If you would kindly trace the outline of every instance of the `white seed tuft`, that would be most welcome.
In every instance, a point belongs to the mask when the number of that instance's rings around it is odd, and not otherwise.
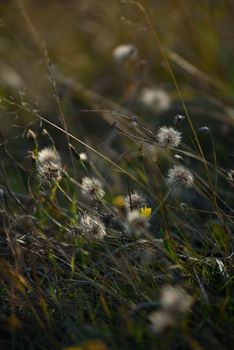
[[[45,148],[41,150],[38,154],[38,156],[36,162],[37,173],[41,184],[47,184],[52,185],[61,180],[62,176],[61,164],[61,160],[59,155],[57,151],[53,148],[49,147],[51,148]]]
[[[133,210],[128,213],[127,218],[128,221],[137,232],[144,232],[149,226],[149,222],[148,218],[140,214],[138,210]]]
[[[167,92],[161,89],[155,89],[145,88],[141,91],[140,96],[140,102],[148,108],[155,112],[159,112],[157,113],[163,112],[169,109],[170,107],[171,101],[170,97]]]
[[[193,298],[181,287],[177,286],[176,287],[172,286],[166,286],[161,290],[160,305],[160,309],[154,312],[149,315],[149,319],[151,322],[151,330],[156,333],[159,333],[163,331],[167,328],[173,326],[178,320],[180,316],[189,311],[191,307],[193,302]]]
[[[104,190],[103,189],[101,181],[100,182],[97,178],[83,177],[81,183],[81,190],[83,195],[88,197],[88,199],[93,200],[99,200],[103,198],[105,194]]]
[[[169,327],[174,325],[175,321],[174,317],[168,313],[163,310],[159,310],[154,312],[149,315],[149,319],[151,323],[151,324],[150,328],[152,332],[158,334],[160,333]]]
[[[93,240],[99,240],[106,236],[106,230],[104,224],[97,218],[92,217],[87,214],[84,214],[81,218],[81,235],[88,239]]]
[[[171,127],[170,127],[162,126],[164,127],[160,127],[156,135],[157,140],[160,146],[164,147],[173,148],[174,148],[178,147],[181,142],[181,133],[173,128]]]
[[[139,209],[145,205],[146,203],[145,199],[140,193],[136,191],[132,191],[129,195],[125,197],[125,206],[128,210],[132,210]]]
[[[189,295],[187,293],[184,289],[180,287],[166,286],[162,289],[162,290],[160,302],[161,302],[161,307],[169,312],[179,313],[183,313],[189,310],[190,307],[192,303],[192,297]]]
[[[182,187],[184,187],[189,188],[194,186],[194,179],[193,175],[190,170],[184,167],[184,166],[177,165],[175,166],[169,170],[167,180],[168,185],[172,187],[172,189],[178,189]]]

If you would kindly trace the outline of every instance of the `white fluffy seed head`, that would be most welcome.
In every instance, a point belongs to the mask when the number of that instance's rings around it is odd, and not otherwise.
[[[99,200],[103,198],[105,194],[104,190],[103,189],[101,181],[97,180],[99,179],[88,177],[83,177],[81,183],[81,190],[83,195],[88,197],[88,199],[93,200]]]
[[[155,112],[159,113],[168,110],[170,107],[171,101],[170,97],[167,92],[161,89],[155,89],[145,88],[141,91],[140,96],[140,102],[148,108]]]
[[[150,314],[149,319],[151,322],[151,330],[156,333],[159,333],[163,331],[167,328],[173,326],[178,320],[180,316],[190,310],[193,302],[193,299],[182,287],[178,286],[174,287],[169,285],[162,288],[160,299],[160,309]]]
[[[55,149],[51,147],[49,147],[42,149],[38,154],[38,162],[42,165],[49,162],[52,162],[60,165],[61,163],[60,157],[58,153]]]
[[[138,56],[138,51],[136,47],[134,45],[130,44],[124,44],[116,47],[113,51],[113,57],[115,61],[119,64],[121,64],[127,61],[133,61],[137,60]]]
[[[54,148],[50,147],[41,150],[38,154],[38,156],[36,162],[37,173],[41,184],[47,184],[52,185],[57,182],[61,180],[62,176],[61,164],[61,160],[59,154]]]
[[[92,217],[87,214],[84,214],[81,218],[81,235],[90,240],[98,240],[103,239],[104,236],[106,236],[106,230],[104,224],[97,218]]]
[[[145,205],[146,203],[145,199],[140,193],[136,191],[132,191],[129,195],[125,197],[125,206],[128,210],[132,210],[139,209]]]
[[[175,189],[175,190],[180,188],[183,187],[189,188],[194,186],[194,179],[193,175],[190,170],[184,167],[184,166],[177,165],[175,166],[169,170],[167,180],[168,185],[173,189]]]
[[[133,210],[128,213],[127,218],[128,221],[133,227],[135,229],[139,232],[140,231],[146,231],[149,226],[149,221],[147,217],[141,215],[138,210]]]
[[[173,316],[163,310],[159,310],[154,312],[149,315],[149,319],[151,323],[151,324],[150,328],[152,332],[158,334],[162,332],[166,329],[171,326],[175,323],[175,320]]]
[[[181,142],[181,133],[173,128],[171,127],[170,127],[162,126],[164,127],[160,127],[156,135],[157,140],[160,146],[164,147],[173,148],[174,148],[178,147]]]
[[[189,310],[192,304],[193,300],[192,298],[183,288],[179,287],[170,286],[166,286],[162,289],[160,301],[162,309],[166,311],[178,314],[183,313]]]

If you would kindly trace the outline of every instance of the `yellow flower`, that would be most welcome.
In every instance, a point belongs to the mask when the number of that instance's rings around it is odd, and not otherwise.
[[[140,211],[140,215],[147,218],[150,217],[150,216],[152,212],[152,208],[148,207],[143,207],[145,208],[141,208]]]
[[[122,196],[118,196],[116,197],[115,197],[113,201],[113,205],[115,205],[115,206],[120,208],[124,207],[125,203],[124,197]]]
[[[19,329],[20,327],[21,329],[22,324],[20,320],[19,320],[15,314],[12,314],[8,317],[7,322],[11,330],[15,331]]]

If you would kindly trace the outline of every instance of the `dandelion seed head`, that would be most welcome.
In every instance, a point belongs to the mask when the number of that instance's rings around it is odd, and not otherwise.
[[[81,218],[81,234],[86,238],[92,240],[98,240],[103,239],[104,235],[105,237],[107,233],[106,232],[105,225],[97,218],[91,217],[90,215],[86,214],[84,214]]]
[[[138,51],[136,47],[134,45],[130,44],[124,44],[116,47],[113,51],[113,57],[115,61],[119,64],[121,64],[127,61],[134,61],[138,59]]]
[[[162,126],[164,127],[160,127],[156,135],[157,140],[160,146],[164,147],[173,148],[174,148],[178,147],[181,142],[181,133],[173,128],[171,127],[170,127]]]
[[[183,187],[189,188],[194,186],[194,179],[193,175],[190,170],[182,166],[177,165],[175,166],[169,170],[167,180],[168,185],[172,187],[172,189],[177,189]]]
[[[162,332],[166,329],[174,324],[175,322],[174,318],[168,313],[163,310],[159,310],[154,312],[149,315],[149,319],[151,323],[150,330],[154,333],[158,334]]]
[[[155,112],[163,112],[169,109],[170,107],[171,101],[170,97],[167,92],[161,89],[155,89],[145,88],[141,91],[139,99],[141,103],[145,105],[148,108]]]
[[[169,286],[165,286],[162,290],[160,301],[161,305],[161,307],[169,312],[179,313],[183,313],[189,310],[192,304],[193,300],[192,298],[183,288],[179,287]]]
[[[50,162],[52,162],[60,165],[61,163],[60,157],[57,151],[51,147],[47,147],[49,148],[45,148],[40,151],[39,150],[38,157],[38,162],[43,165],[44,164]]]
[[[190,310],[193,302],[193,298],[181,287],[175,286],[164,286],[161,292],[160,303],[160,309],[154,312],[149,315],[149,319],[151,322],[151,330],[156,333],[160,333],[169,327],[173,326],[178,320],[181,314],[183,314]]]
[[[96,178],[87,177],[83,177],[81,183],[81,189],[82,193],[84,196],[88,196],[89,199],[92,200],[102,199],[104,197],[105,193],[103,189],[101,181],[100,181]]]
[[[37,173],[40,180],[41,184],[47,184],[45,183],[52,185],[57,182],[61,180],[62,176],[61,165],[61,161],[60,157],[58,153],[55,149],[51,148],[43,148],[38,154],[38,158],[37,156],[36,163]]]
[[[139,209],[145,205],[146,203],[145,199],[140,193],[136,191],[132,191],[129,195],[125,197],[125,207],[129,210]]]
[[[143,231],[148,229],[149,225],[148,217],[143,216],[138,210],[133,210],[128,213],[127,218],[128,222],[133,226],[136,231]]]

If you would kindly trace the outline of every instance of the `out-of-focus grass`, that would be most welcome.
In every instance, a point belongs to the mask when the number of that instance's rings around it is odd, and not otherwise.
[[[218,1],[119,1],[105,0],[53,1],[13,0],[0,3],[0,75],[1,108],[0,113],[1,148],[0,169],[1,196],[0,269],[1,316],[0,321],[1,345],[3,349],[167,349],[231,349],[233,341],[233,208],[233,182],[228,176],[232,167],[233,153],[233,36],[232,27],[234,8],[232,0]],[[193,298],[194,303],[190,312],[162,334],[151,333],[148,315],[154,310],[158,310],[161,287],[168,284],[181,284]],[[144,193],[152,210],[149,234],[140,238],[135,236],[127,220],[126,210],[112,205],[115,197],[127,195],[131,189],[137,189]],[[64,175],[60,184],[51,191],[41,189],[36,175],[35,158],[40,148],[54,143],[61,155]],[[172,125],[175,114],[186,114],[187,107],[186,121],[178,127],[184,136],[181,148],[174,150],[156,149],[155,159],[146,146],[155,144],[155,128],[161,125]],[[165,181],[166,171],[177,162],[193,169],[196,179],[196,187],[177,196],[172,196]],[[104,223],[108,233],[104,241],[92,242],[83,239],[80,233],[80,218],[85,211],[95,213]],[[104,200],[95,206],[90,206],[80,192],[80,181],[83,176],[95,176],[103,181],[107,193]],[[166,92],[171,102],[166,111],[153,110],[140,103],[140,93],[144,87],[155,87]],[[112,50],[121,43],[131,43],[139,49],[139,62],[117,66],[112,57]],[[196,131],[204,125],[211,129],[207,135]],[[28,129],[35,130],[35,139],[27,137]],[[83,161],[77,154],[87,152],[88,161]],[[139,115],[136,128],[131,116]]]
[[[184,111],[169,72],[161,55],[153,31],[141,9],[134,2],[108,1],[56,1],[42,2],[17,0],[1,2],[1,41],[0,45],[1,61],[1,88],[3,94],[21,96],[48,115],[56,121],[56,103],[53,97],[53,89],[47,75],[46,53],[57,70],[81,84],[130,107],[134,112],[138,113],[137,102],[137,91],[143,86],[156,86],[167,90],[173,102],[169,111],[163,114],[164,118]],[[163,4],[153,1],[145,1],[147,13],[160,39],[179,84],[188,108],[195,124],[213,123],[213,119],[221,120],[220,137],[233,140],[233,133],[229,126],[233,126],[233,80],[232,68],[233,54],[233,35],[232,31],[233,7],[232,1],[225,0],[221,2],[196,1],[179,1],[164,1]],[[58,91],[63,95],[62,104],[73,132],[88,133],[93,128],[88,125],[89,130],[83,126],[84,120],[97,119],[97,115],[93,114],[90,116],[81,112],[82,107],[90,109],[90,101],[84,101],[84,97],[70,91],[61,84]],[[141,67],[130,71],[116,67],[112,59],[112,51],[115,46],[124,43],[132,43],[138,47],[140,58],[146,63]],[[2,127],[2,134],[15,131],[11,127],[15,117],[1,113]],[[159,123],[159,115],[153,114],[146,110],[141,110],[142,116],[154,126]],[[27,117],[21,114],[19,122]]]
[[[27,89],[42,93],[48,82],[45,75],[39,75],[43,68],[42,44],[46,45],[50,58],[63,71],[85,84],[100,85],[105,88],[106,84],[114,84],[114,76],[115,68],[110,60],[110,56],[113,48],[120,43],[133,43],[139,48],[141,57],[149,62],[152,82],[160,84],[164,82],[170,85],[171,81],[167,70],[162,67],[162,60],[152,34],[142,13],[137,6],[127,1],[98,1],[93,0],[83,1],[59,1],[41,2],[16,0],[18,1],[4,1],[1,5],[1,50],[2,64],[6,64],[27,80]],[[178,0],[179,1],[166,1],[162,4],[156,1],[146,1],[147,8],[152,18],[152,22],[159,34],[166,49],[172,50],[203,72],[209,75],[212,80],[224,85],[222,91],[209,90],[212,96],[231,99],[232,95],[233,76],[232,71],[233,51],[232,29],[233,9],[232,1],[227,0],[220,2],[199,1],[195,2]],[[204,87],[203,82],[197,81],[196,76],[191,77],[175,66],[178,73],[191,87],[200,88]]]

